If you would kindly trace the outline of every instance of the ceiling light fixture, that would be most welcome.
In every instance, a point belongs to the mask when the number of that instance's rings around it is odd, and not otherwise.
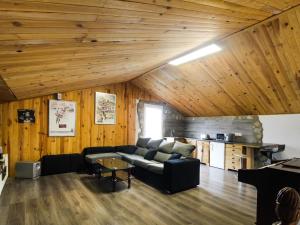
[[[221,47],[215,44],[210,44],[212,45],[209,45],[187,54],[183,56],[173,60],[169,62],[169,64],[177,66],[178,65],[191,61],[196,59],[201,58],[208,55],[221,51],[222,49]]]

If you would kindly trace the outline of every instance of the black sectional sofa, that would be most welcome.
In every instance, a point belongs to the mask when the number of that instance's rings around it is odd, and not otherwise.
[[[98,173],[100,166],[96,163],[96,159],[108,157],[118,157],[134,165],[133,175],[145,182],[155,186],[160,189],[169,193],[174,193],[196,187],[199,183],[200,161],[190,157],[196,146],[194,146],[178,142],[168,143],[161,140],[148,140],[150,139],[142,140],[140,138],[136,146],[131,145],[111,147],[95,147],[85,148],[82,154],[85,159],[86,166],[88,169],[89,173]]]
[[[42,157],[42,175],[47,175],[70,172],[87,172],[90,174],[98,173],[100,169],[100,165],[96,163],[96,160],[100,158],[111,157],[118,157],[123,159],[136,166],[135,167],[132,172],[135,177],[168,193],[175,193],[196,187],[199,183],[200,161],[190,157],[195,148],[195,146],[185,144],[178,142],[167,143],[167,142],[160,140],[152,140],[145,138],[140,138],[137,143],[137,145],[129,145],[109,147],[91,147],[85,148],[81,154],[50,155]]]

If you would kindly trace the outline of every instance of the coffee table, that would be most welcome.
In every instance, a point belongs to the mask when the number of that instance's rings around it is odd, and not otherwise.
[[[116,187],[116,183],[122,181],[126,181],[127,179],[128,185],[128,190],[131,186],[131,171],[133,167],[135,166],[125,161],[120,158],[112,157],[108,157],[106,158],[97,159],[96,162],[101,166],[100,173],[100,178],[101,178],[103,173],[111,173],[112,187],[113,192],[115,191]],[[122,171],[126,174],[125,178],[120,176],[119,177],[117,171]]]

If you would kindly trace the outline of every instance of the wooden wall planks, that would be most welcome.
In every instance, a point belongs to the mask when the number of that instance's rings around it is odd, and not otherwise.
[[[24,100],[0,104],[0,145],[4,146],[4,151],[9,153],[10,175],[14,175],[15,162],[19,160],[38,160],[40,155],[53,154],[59,154],[77,152],[81,152],[83,148],[90,146],[110,146],[128,144],[134,144],[136,131],[136,100],[141,99],[155,101],[159,100],[153,97],[146,92],[129,83],[116,84],[81,90],[63,93],[63,99],[66,100],[76,101],[77,105],[76,120],[76,137],[48,137],[48,100],[54,96],[47,96]],[[115,93],[117,96],[117,121],[116,125],[95,125],[94,120],[94,100],[96,91],[102,92]],[[36,121],[34,124],[21,124],[17,123],[17,110],[22,108],[35,109]]]
[[[230,36],[217,43],[224,49],[222,51],[213,55],[178,66],[165,65],[144,75],[132,81],[135,84],[162,98],[187,116],[251,115],[264,114],[300,113],[300,87],[299,83],[300,71],[300,5],[261,23]]]

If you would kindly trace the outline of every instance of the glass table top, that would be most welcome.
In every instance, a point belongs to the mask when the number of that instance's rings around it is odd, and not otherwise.
[[[109,170],[124,170],[135,167],[133,165],[125,161],[120,158],[110,157],[111,158],[107,158],[97,159],[96,162],[102,166]]]

